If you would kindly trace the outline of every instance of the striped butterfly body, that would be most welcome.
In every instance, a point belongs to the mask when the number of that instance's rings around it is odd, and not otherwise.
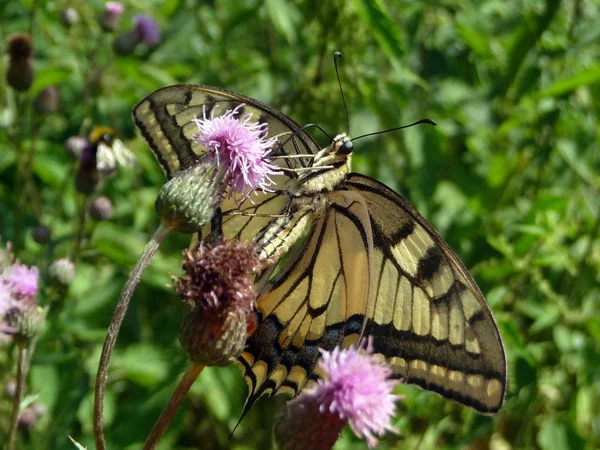
[[[250,389],[244,413],[263,395],[286,392],[294,396],[318,378],[316,365],[320,350],[356,344],[360,336],[374,336],[374,351],[386,358],[398,378],[457,401],[483,413],[495,413],[501,407],[506,387],[506,363],[501,337],[483,295],[459,259],[428,222],[398,194],[376,180],[351,172],[352,140],[342,133],[323,149],[291,119],[254,99],[213,87],[190,85],[179,85],[160,89],[139,102],[133,110],[134,119],[169,179],[192,164],[207,150],[189,140],[198,131],[192,119],[206,114],[214,117],[238,107],[239,115],[252,114],[252,121],[268,124],[269,137],[278,137],[270,157],[283,173],[275,177],[276,192],[257,192],[250,198],[225,200],[222,205],[224,237],[255,242],[263,257],[277,262],[275,270],[266,271],[258,277],[258,327],[248,340],[246,350],[238,360]]]

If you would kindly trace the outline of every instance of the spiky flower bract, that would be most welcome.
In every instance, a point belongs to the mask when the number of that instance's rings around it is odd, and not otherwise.
[[[398,431],[390,424],[396,409],[395,401],[400,397],[393,394],[393,389],[400,381],[391,379],[392,371],[387,365],[378,361],[372,354],[372,342],[369,338],[368,345],[343,349],[337,347],[331,352],[321,350],[319,369],[323,375],[315,387],[302,393],[298,398],[289,402],[277,420],[276,437],[282,449],[293,450],[317,445],[319,449],[332,448],[344,424],[348,423],[356,436],[366,440],[369,448],[374,448],[377,443],[377,436],[381,436],[387,431]],[[301,428],[312,427],[314,423],[325,423],[328,427],[318,426],[314,431]],[[316,420],[315,415],[322,416]]]
[[[206,365],[225,365],[238,356],[244,348],[247,337],[249,320],[254,308],[256,296],[253,284],[253,275],[261,266],[254,246],[234,240],[221,241],[212,247],[201,243],[194,249],[184,251],[183,267],[186,274],[176,279],[174,284],[177,292],[185,302],[189,311],[182,326],[181,335],[182,344],[194,362]]]
[[[276,138],[268,138],[268,124],[252,122],[252,113],[238,119],[239,110],[245,105],[241,104],[232,110],[228,110],[225,114],[214,118],[207,118],[205,110],[202,118],[195,118],[194,121],[198,127],[198,133],[193,136],[194,141],[207,148],[214,157],[219,165],[227,167],[229,174],[229,184],[232,190],[244,195],[255,192],[259,189],[267,192],[272,192],[270,188],[274,183],[270,177],[281,173],[276,166],[268,162],[268,155],[271,149],[276,142]]]

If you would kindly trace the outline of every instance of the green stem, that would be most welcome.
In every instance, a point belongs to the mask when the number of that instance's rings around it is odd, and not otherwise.
[[[172,420],[193,384],[205,366],[192,361],[186,370],[184,375],[168,403],[163,410],[159,418],[156,422],[147,439],[142,450],[153,450],[156,446]]]
[[[8,439],[7,450],[15,450],[15,445],[18,426],[18,421],[20,413],[20,406],[22,401],[24,390],[25,380],[27,372],[28,361],[27,352],[27,346],[25,342],[19,341],[18,344],[18,353],[16,387],[15,394],[13,400],[13,407],[10,430]]]
[[[85,195],[81,195],[79,200],[77,221],[75,227],[75,239],[73,247],[72,260],[75,265],[78,261],[79,260],[84,233],[86,213],[86,201],[87,197]]]
[[[96,450],[105,450],[106,446],[103,430],[103,407],[110,359],[118,336],[119,331],[128,308],[129,303],[145,269],[147,268],[152,258],[170,231],[171,230],[161,224],[145,247],[140,258],[131,273],[122,291],[108,328],[99,363],[95,387],[94,414],[94,433],[96,445]]]

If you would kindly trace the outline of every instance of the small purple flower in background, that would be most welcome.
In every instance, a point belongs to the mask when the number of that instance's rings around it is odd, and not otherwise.
[[[124,7],[122,3],[109,1],[106,4],[105,10],[100,18],[100,24],[105,31],[109,32],[117,30],[121,21],[121,17],[124,11]]]
[[[356,436],[366,440],[369,448],[374,448],[377,443],[376,436],[381,436],[387,431],[398,432],[390,423],[396,411],[395,402],[401,397],[393,394],[393,389],[401,381],[390,379],[393,373],[387,365],[378,361],[372,354],[372,342],[370,338],[366,347],[342,349],[336,348],[330,352],[321,350],[322,356],[319,362],[319,368],[323,375],[315,387],[302,393],[298,398],[288,402],[276,420],[275,433],[276,439],[282,450],[293,450],[307,448],[318,450],[332,448],[344,425],[348,423]]]
[[[0,334],[0,339],[7,336],[18,335],[27,339],[38,331],[44,316],[43,312],[37,306],[37,297],[39,285],[39,270],[36,266],[30,267],[13,261],[13,257],[5,250],[0,258]]]
[[[274,184],[270,176],[281,174],[277,167],[267,162],[266,158],[270,150],[277,140],[276,138],[267,139],[268,131],[267,124],[250,123],[253,115],[249,114],[240,119],[236,117],[243,104],[216,118],[207,118],[205,112],[202,119],[197,118],[193,119],[199,130],[191,139],[210,150],[215,157],[218,164],[228,168],[230,179],[229,183],[233,191],[243,194],[255,193],[257,189],[268,192],[273,192],[269,187]]]
[[[89,145],[87,138],[80,136],[70,136],[65,143],[65,148],[67,152],[74,160],[78,160],[81,158],[84,151]]]
[[[134,27],[133,32],[135,37],[138,42],[143,42],[149,46],[154,46],[160,43],[160,32],[158,24],[152,16],[148,15],[137,15],[134,19]]]

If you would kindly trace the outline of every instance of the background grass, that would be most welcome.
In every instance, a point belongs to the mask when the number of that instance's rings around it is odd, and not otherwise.
[[[145,143],[136,133],[129,111],[140,98],[163,85],[182,83],[209,84],[240,92],[279,108],[300,123],[315,122],[332,134],[345,129],[345,119],[332,62],[333,51],[342,51],[341,76],[349,106],[353,136],[432,117],[440,124],[435,129],[424,126],[358,141],[353,169],[381,180],[405,196],[428,218],[459,254],[486,294],[503,336],[509,363],[509,386],[505,405],[496,417],[487,417],[409,385],[398,388],[404,394],[395,423],[402,433],[388,436],[378,448],[594,449],[600,447],[600,164],[598,142],[600,103],[600,3],[579,0],[446,0],[439,2],[364,0],[280,0],[225,2],[191,0],[129,1],[118,32],[104,33],[97,23],[105,5],[98,1],[5,1],[0,3],[0,35],[2,42],[13,32],[33,30],[35,81],[28,93],[17,96],[0,79],[0,233],[4,240],[23,240],[19,258],[44,270],[52,259],[70,254],[77,204],[73,181],[74,165],[63,148],[68,136],[88,133],[94,125],[110,125],[135,154],[140,169],[121,171],[92,196],[107,195],[116,206],[112,220],[87,227],[91,236],[78,263],[76,281],[54,309],[37,346],[27,390],[48,408],[34,428],[19,435],[22,449],[71,449],[67,434],[93,449],[91,414],[93,384],[104,333],[121,286],[158,221],[152,205],[164,178]],[[170,275],[179,272],[180,251],[188,242],[187,236],[170,236],[144,277],[125,322],[111,368],[105,418],[109,448],[139,448],[188,362],[176,339],[184,308],[169,286]],[[243,406],[246,386],[236,367],[205,370],[164,439],[161,448],[270,449],[273,414],[284,399],[261,401],[229,438]],[[141,45],[129,56],[115,56],[111,46],[117,34],[130,30],[134,14],[152,14],[161,25],[161,45],[151,48]],[[54,84],[61,94],[58,112],[41,116],[30,108],[37,93]],[[21,154],[36,148],[33,170],[36,198],[18,183],[16,166]],[[0,350],[0,379],[5,385],[14,375],[14,347],[7,343]],[[40,222],[50,227],[57,242],[52,247],[36,245],[29,232]],[[81,21],[68,29],[60,22],[60,12],[69,5],[79,12]],[[0,398],[0,443],[8,426],[9,397]],[[336,449],[367,448],[345,432]],[[23,211],[20,238],[13,229],[17,203]],[[48,289],[43,290],[40,302],[48,301]]]

